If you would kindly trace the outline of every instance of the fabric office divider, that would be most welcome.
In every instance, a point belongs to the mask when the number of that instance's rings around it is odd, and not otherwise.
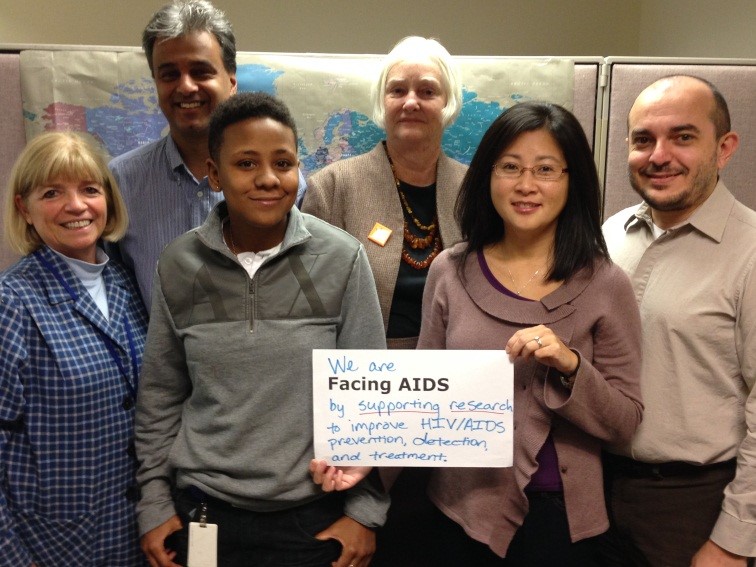
[[[0,108],[0,144],[0,232],[2,232],[2,215],[5,205],[5,194],[8,177],[13,164],[25,143],[25,137],[22,108],[19,58],[18,53],[0,53],[0,99],[1,103]],[[7,245],[4,236],[0,248],[0,269],[13,263],[18,257]]]

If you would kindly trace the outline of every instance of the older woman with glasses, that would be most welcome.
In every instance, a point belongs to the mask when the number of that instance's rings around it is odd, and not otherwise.
[[[134,567],[144,564],[139,548],[135,510],[138,493],[135,483],[136,461],[133,437],[137,385],[148,320],[133,277],[123,267],[109,259],[101,247],[101,240],[116,241],[124,234],[129,219],[118,189],[99,150],[77,134],[57,132],[43,134],[30,142],[16,162],[9,182],[5,212],[6,239],[25,257],[0,275],[0,514],[0,565],[9,567],[95,565]]]
[[[600,189],[589,145],[576,117],[556,104],[521,103],[502,113],[484,135],[460,190],[456,213],[465,241],[442,253],[431,268],[424,296],[422,326],[418,349],[505,349],[514,364],[514,465],[509,468],[441,468],[433,470],[428,493],[439,511],[433,522],[437,542],[427,548],[428,564],[489,566],[598,565],[595,537],[608,529],[600,455],[602,445],[627,441],[640,423],[642,412],[639,387],[641,322],[628,277],[609,260],[600,225]],[[320,469],[314,477],[328,489],[338,488],[344,478],[343,471]],[[346,476],[353,482],[357,470]]]

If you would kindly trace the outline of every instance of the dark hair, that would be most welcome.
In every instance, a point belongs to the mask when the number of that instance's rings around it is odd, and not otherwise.
[[[710,118],[715,127],[716,138],[719,138],[731,131],[731,120],[728,105],[722,94],[714,84],[707,80],[699,76],[684,74],[674,74],[663,77],[656,82],[664,80],[674,80],[680,78],[687,78],[696,80],[702,83],[708,87],[714,99],[714,107],[710,114]]]
[[[142,44],[151,73],[154,75],[153,60],[154,44],[159,40],[172,39],[196,32],[207,32],[212,34],[220,45],[223,64],[226,71],[232,74],[236,74],[236,49],[235,38],[232,28],[223,11],[216,8],[209,2],[205,0],[178,0],[165,5],[154,14],[145,28],[142,37]]]
[[[226,128],[231,125],[252,118],[270,118],[290,128],[293,132],[295,140],[297,140],[297,131],[295,122],[288,108],[283,101],[278,98],[263,92],[248,92],[236,94],[218,105],[211,116],[208,141],[210,157],[217,162],[223,142],[223,135]]]
[[[505,235],[504,223],[493,205],[491,194],[491,170],[501,154],[523,133],[543,129],[551,134],[564,154],[569,172],[567,203],[557,219],[553,264],[547,273],[550,281],[564,281],[584,267],[592,267],[596,257],[609,258],[608,251],[602,234],[600,221],[601,191],[592,153],[584,132],[576,118],[569,111],[555,104],[535,102],[524,102],[509,108],[496,118],[484,135],[465,175],[456,204],[456,218],[467,244],[459,262],[463,262],[465,257],[503,239]]]

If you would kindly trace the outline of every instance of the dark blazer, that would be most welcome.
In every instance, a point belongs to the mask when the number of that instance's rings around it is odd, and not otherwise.
[[[389,315],[401,259],[404,216],[391,168],[382,144],[380,142],[374,149],[365,154],[333,163],[310,177],[302,208],[303,212],[312,214],[350,233],[364,245],[376,283],[385,329],[388,325]],[[437,209],[440,232],[444,248],[448,248],[461,240],[461,234],[454,218],[454,205],[467,167],[441,153],[437,168]],[[383,247],[369,240],[368,235],[377,221],[393,231],[390,238]]]

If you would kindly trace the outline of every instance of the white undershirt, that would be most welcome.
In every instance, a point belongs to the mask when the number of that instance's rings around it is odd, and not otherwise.
[[[270,249],[261,251],[257,253],[253,252],[244,252],[237,254],[237,258],[242,266],[248,274],[251,280],[253,279],[264,260],[280,251],[282,243],[281,243]]]
[[[654,238],[654,240],[658,239],[659,237],[666,233],[666,230],[661,228],[654,223],[652,222],[652,231]]]
[[[105,318],[109,321],[109,311],[106,292],[102,273],[109,260],[108,256],[99,246],[96,251],[96,263],[94,264],[68,257],[54,250],[57,255],[64,260],[74,273],[80,280]]]

